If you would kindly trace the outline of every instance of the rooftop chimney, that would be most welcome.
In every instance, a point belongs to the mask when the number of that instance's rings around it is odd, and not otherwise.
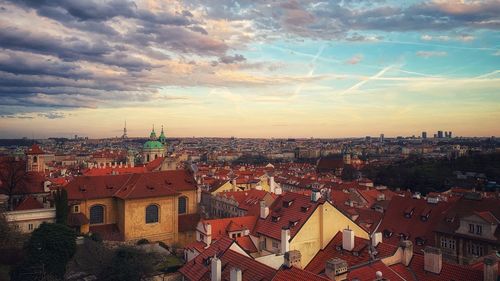
[[[401,258],[401,263],[407,266],[409,265],[413,256],[413,245],[411,241],[409,240],[405,240],[400,242],[400,247],[402,248],[403,252]]]
[[[217,257],[215,254],[214,256],[211,260],[211,281],[221,281],[221,260],[217,258]]]
[[[311,196],[311,200],[312,202],[316,202],[321,198],[321,194],[319,190],[317,189],[312,189]]]
[[[483,268],[484,276],[483,280],[486,281],[496,281],[498,276],[498,262],[497,258],[493,255],[489,255],[484,258],[483,263]]]
[[[424,250],[424,270],[430,272],[437,274],[441,273],[442,265],[442,254],[441,249],[429,246],[426,246]]]
[[[347,278],[348,269],[348,265],[346,261],[342,259],[336,258],[332,258],[328,260],[327,260],[325,268],[325,275],[331,280],[337,281],[346,280]]]
[[[291,250],[293,251],[286,252],[284,256],[284,264],[287,268],[291,268],[293,266],[297,268],[302,268],[301,261],[301,255],[300,251],[296,250]]]
[[[342,233],[342,248],[345,250],[350,251],[354,248],[355,244],[354,231],[348,228],[346,229],[344,229]]]
[[[242,273],[241,269],[234,267],[230,269],[230,281],[242,281]]]
[[[382,237],[382,233],[380,232],[375,232],[372,237],[372,246],[375,247],[380,243],[382,243],[383,239]]]
[[[269,214],[269,207],[267,206],[266,205],[265,201],[260,201],[260,218],[265,219],[266,219]]]
[[[269,181],[270,191],[271,193],[275,193],[275,189],[276,185],[274,180],[274,176],[270,176],[272,177],[269,177]]]
[[[207,245],[207,247],[210,246],[210,245],[212,241],[211,242],[212,234],[211,236],[212,232],[211,225],[212,224],[209,223],[205,224],[206,231],[205,240],[207,240],[202,242],[205,242]]]
[[[282,228],[281,233],[281,253],[284,254],[290,250],[290,229],[286,226]]]

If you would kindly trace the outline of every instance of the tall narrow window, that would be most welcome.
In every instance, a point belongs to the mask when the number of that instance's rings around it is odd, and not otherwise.
[[[90,224],[103,224],[104,222],[104,206],[100,205],[95,205],[90,208]]]
[[[178,214],[185,214],[187,211],[187,198],[183,196],[178,198]]]
[[[155,223],[159,221],[158,208],[158,206],[153,204],[152,204],[146,207],[146,223]]]

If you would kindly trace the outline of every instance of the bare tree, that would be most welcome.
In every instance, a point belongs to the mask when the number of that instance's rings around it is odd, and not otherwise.
[[[0,192],[8,196],[7,210],[12,210],[14,206],[13,205],[13,194],[21,194],[25,191],[25,187],[29,180],[29,178],[24,161],[19,161],[12,157],[7,157],[0,160]]]

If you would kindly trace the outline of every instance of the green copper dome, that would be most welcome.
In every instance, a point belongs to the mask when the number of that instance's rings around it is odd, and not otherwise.
[[[145,143],[144,142],[143,149],[163,149],[163,146],[161,142],[157,141],[150,140]]]

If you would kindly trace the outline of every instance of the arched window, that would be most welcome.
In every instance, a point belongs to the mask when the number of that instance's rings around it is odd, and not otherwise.
[[[90,208],[90,224],[103,224],[104,222],[104,206],[102,205],[95,205]]]
[[[159,214],[158,206],[153,204],[146,206],[146,223],[155,223],[159,221],[159,217],[158,212]]]
[[[187,211],[187,198],[183,196],[178,198],[178,214],[185,214]]]
[[[150,156],[148,153],[146,157],[146,162],[149,162],[150,160]]]

